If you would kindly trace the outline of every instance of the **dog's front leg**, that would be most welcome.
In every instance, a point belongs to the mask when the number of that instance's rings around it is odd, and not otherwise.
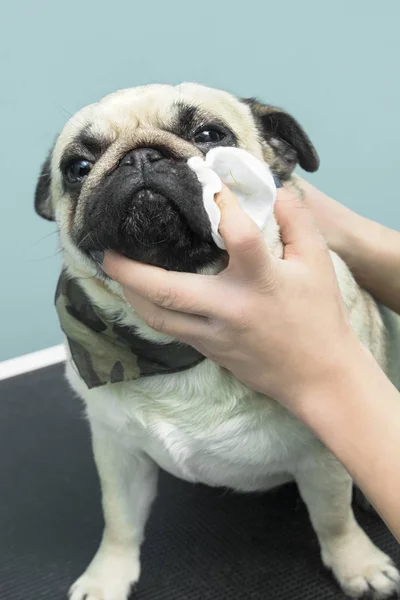
[[[70,600],[126,600],[129,596],[132,585],[138,580],[140,571],[139,551],[149,510],[156,492],[157,476],[157,467],[149,457],[138,450],[133,450],[130,443],[125,444],[122,436],[91,420],[93,450],[101,485],[105,528],[99,549],[85,572],[70,589]]]
[[[331,569],[345,593],[355,598],[368,594],[377,599],[389,598],[399,587],[400,575],[389,557],[376,547],[356,522],[351,506],[352,486],[351,478],[340,463],[326,449],[322,449],[299,463],[295,476],[301,494],[308,508],[311,520],[319,539],[324,565]]]

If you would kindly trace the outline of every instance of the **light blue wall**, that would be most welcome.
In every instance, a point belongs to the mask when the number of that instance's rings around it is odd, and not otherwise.
[[[5,3],[1,11],[0,54],[1,203],[0,224],[1,289],[0,300],[0,361],[61,342],[52,302],[59,264],[54,226],[36,217],[32,207],[33,192],[41,161],[69,114],[115,89],[151,82],[180,82],[188,79],[243,95],[256,95],[289,110],[302,122],[319,150],[323,166],[312,179],[329,193],[360,212],[395,228],[400,228],[400,199],[398,189],[400,126],[400,1],[338,0],[329,3],[322,0],[241,2],[237,0],[163,1],[63,1],[25,0]]]

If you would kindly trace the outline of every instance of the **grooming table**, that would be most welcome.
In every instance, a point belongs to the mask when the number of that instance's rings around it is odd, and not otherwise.
[[[68,388],[61,364],[0,382],[0,600],[65,600],[68,588],[87,566],[99,543],[102,531],[102,519],[99,484],[93,461],[88,427],[82,415],[81,403]],[[338,600],[344,597],[333,578],[322,566],[317,540],[295,486],[290,484],[270,493],[246,495],[185,483],[161,472],[158,497],[152,511],[142,552],[142,576],[132,600]],[[372,539],[399,564],[400,547],[377,516],[356,510],[359,520]]]

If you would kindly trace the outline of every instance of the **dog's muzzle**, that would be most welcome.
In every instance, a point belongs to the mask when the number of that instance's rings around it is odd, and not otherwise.
[[[173,270],[194,271],[218,259],[221,253],[212,238],[210,223],[203,204],[202,187],[195,173],[189,167],[186,159],[179,158],[167,148],[144,147],[131,150],[123,156],[112,172],[105,175],[92,193],[85,200],[83,223],[77,232],[73,232],[74,240],[81,250],[90,255],[94,252],[109,249],[136,260]]]

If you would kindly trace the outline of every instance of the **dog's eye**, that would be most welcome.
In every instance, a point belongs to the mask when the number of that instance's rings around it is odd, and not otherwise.
[[[79,183],[88,175],[91,169],[91,164],[89,161],[82,159],[76,160],[70,163],[66,169],[65,173],[67,181],[72,184]]]
[[[209,128],[198,131],[194,136],[195,143],[202,144],[217,143],[225,138],[225,134],[215,129]]]

